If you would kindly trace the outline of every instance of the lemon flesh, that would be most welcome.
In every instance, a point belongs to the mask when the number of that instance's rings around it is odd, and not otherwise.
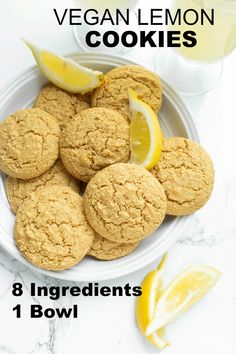
[[[51,52],[37,48],[37,47],[30,43],[25,41],[25,42],[32,52],[39,67],[46,78],[57,86],[69,92],[75,93],[79,93],[84,94],[91,91],[102,84],[103,76],[101,72],[92,70],[82,66],[70,59],[59,56]]]
[[[197,302],[215,285],[221,274],[219,271],[211,267],[205,266],[193,266],[183,271],[166,289],[162,294],[157,302],[154,317],[145,330],[145,334],[148,336],[172,321],[188,310],[192,306]]]
[[[128,92],[129,96],[129,99],[131,115],[130,134],[130,138],[131,158],[130,162],[137,164],[149,170],[155,166],[159,160],[161,155],[162,149],[163,137],[160,125],[158,119],[157,114],[153,111],[151,107],[138,98],[136,93],[132,90],[130,88]]]
[[[135,112],[134,115],[134,119],[132,119],[130,127],[131,147],[132,152],[134,156],[138,157],[138,158],[141,163],[144,163],[150,149],[150,133],[149,128],[141,112]]]
[[[142,295],[137,299],[136,306],[136,319],[138,327],[141,333],[145,336],[145,330],[150,322],[154,315],[156,302],[161,295],[163,290],[162,271],[164,260],[157,269],[152,271],[146,276],[141,285],[142,289]],[[161,328],[151,334],[145,338],[150,342],[156,347],[161,350],[168,346],[166,338],[165,328]]]

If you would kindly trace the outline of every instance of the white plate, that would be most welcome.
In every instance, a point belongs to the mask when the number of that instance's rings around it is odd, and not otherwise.
[[[1,173],[0,184],[0,243],[4,249],[8,251],[11,255],[34,270],[38,271],[47,275],[62,279],[78,281],[96,281],[116,278],[133,272],[144,267],[157,259],[166,252],[169,247],[174,244],[183,231],[190,217],[175,218],[167,217],[159,229],[141,243],[134,253],[123,258],[109,262],[96,260],[91,258],[86,258],[76,266],[69,270],[61,272],[46,271],[35,267],[26,261],[21,255],[15,245],[13,237],[14,216],[9,207],[4,188],[5,176]],[[36,66],[25,71],[4,87],[0,92],[0,121],[16,110],[31,106],[40,89],[47,81],[40,73]],[[164,95],[164,100],[160,115],[160,120],[165,136],[183,136],[198,141],[198,134],[188,109],[178,95],[163,81]],[[134,63],[122,57],[104,54],[90,53],[69,55],[74,59],[83,65],[106,72],[117,66]]]

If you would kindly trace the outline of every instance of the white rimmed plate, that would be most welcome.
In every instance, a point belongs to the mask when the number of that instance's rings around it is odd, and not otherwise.
[[[5,176],[1,173],[0,180],[0,243],[3,248],[18,260],[33,269],[47,275],[62,279],[78,281],[97,281],[115,278],[126,275],[144,267],[157,259],[166,252],[169,247],[174,244],[181,234],[189,221],[189,217],[175,218],[167,217],[161,227],[149,237],[141,242],[139,246],[132,254],[120,259],[107,262],[105,261],[100,261],[90,258],[86,258],[76,266],[66,271],[60,272],[47,271],[33,266],[20,254],[14,242],[13,231],[15,217],[11,211],[6,197],[5,188]],[[33,67],[28,69],[18,76],[4,87],[0,92],[0,121],[16,110],[31,106],[41,88],[47,81],[40,73],[37,67]],[[159,116],[161,125],[165,136],[183,136],[199,142],[199,137],[191,116],[187,108],[182,100],[172,88],[162,80],[164,92],[164,99],[162,108]],[[122,57],[113,55],[93,53],[80,53],[70,55],[70,57],[83,65],[106,72],[115,67],[126,64],[137,64]]]

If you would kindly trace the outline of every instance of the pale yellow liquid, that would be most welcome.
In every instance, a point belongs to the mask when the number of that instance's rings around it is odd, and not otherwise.
[[[74,4],[75,2],[78,7],[89,9],[89,8],[99,10],[97,11],[102,11],[106,9],[107,8],[111,11],[117,9],[121,9],[119,10],[126,9],[131,8],[131,9],[135,6],[138,1],[139,0],[74,0]]]
[[[174,9],[181,8],[183,11],[191,8],[198,11],[203,7],[205,10],[213,8],[215,9],[215,23],[213,27],[206,19],[203,26],[199,23],[195,25],[191,26],[183,24],[181,26],[175,25],[170,28],[176,30],[183,32],[191,30],[197,33],[196,37],[198,42],[196,46],[192,48],[188,48],[183,46],[175,49],[183,56],[194,61],[209,63],[217,61],[228,55],[236,47],[236,0],[176,0],[174,5]]]

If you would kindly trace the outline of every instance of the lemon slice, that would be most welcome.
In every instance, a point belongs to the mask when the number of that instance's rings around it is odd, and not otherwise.
[[[163,289],[162,274],[162,269],[165,262],[165,256],[157,269],[151,272],[146,276],[141,285],[142,289],[142,295],[137,299],[136,306],[136,319],[138,327],[141,333],[145,336],[145,330],[150,322],[154,315],[156,303],[161,294]],[[165,329],[161,328],[151,334],[146,339],[151,342],[154,346],[161,350],[168,346],[168,343],[165,337]]]
[[[174,281],[168,286],[160,297],[157,303],[154,316],[151,322],[146,328],[145,335],[149,336],[156,331],[175,319],[187,310],[199,300],[215,285],[221,274],[219,271],[211,267],[205,266],[194,266],[188,268],[178,275]]]
[[[38,48],[32,44],[24,40],[27,46],[30,48],[39,67],[46,78],[57,86],[69,92],[74,93],[79,93],[84,94],[91,91],[102,83],[103,76],[102,72],[92,70],[82,66],[70,59],[59,56],[53,53],[43,49]]]
[[[131,115],[130,134],[130,138],[131,158],[130,162],[137,164],[149,170],[156,165],[159,160],[161,155],[162,149],[163,138],[161,128],[158,119],[157,114],[153,111],[151,107],[138,98],[136,93],[130,88],[128,91],[129,96],[129,100]]]

